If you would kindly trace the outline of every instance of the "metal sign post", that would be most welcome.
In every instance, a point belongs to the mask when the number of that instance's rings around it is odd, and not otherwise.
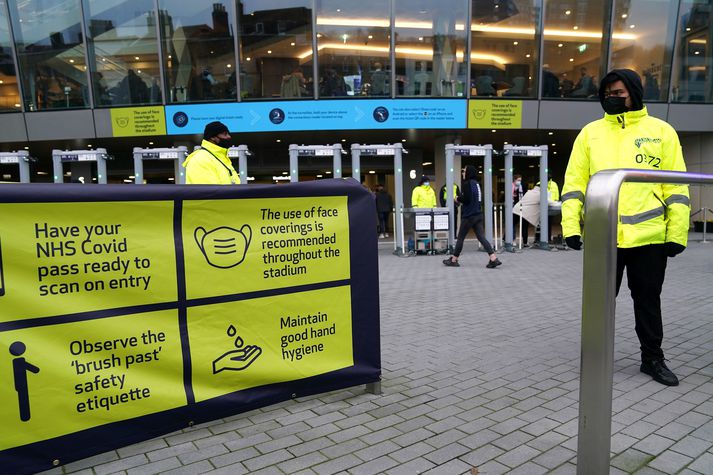
[[[492,156],[493,148],[491,144],[481,145],[464,145],[448,144],[445,147],[446,159],[446,205],[449,211],[449,236],[448,241],[449,249],[453,248],[455,241],[455,209],[453,196],[454,174],[454,155],[467,156],[483,157],[484,162],[483,183],[484,207],[483,211],[485,219],[485,232],[486,238],[489,242],[493,242],[493,223]]]
[[[64,183],[63,177],[64,173],[63,168],[63,163],[86,163],[96,162],[97,168],[97,183],[102,184],[107,184],[107,168],[106,161],[114,158],[107,154],[106,149],[102,148],[94,150],[60,150],[56,149],[52,150],[54,181],[56,183]]]
[[[341,156],[346,153],[342,148],[341,144],[325,145],[301,145],[291,144],[289,147],[290,173],[290,182],[299,182],[299,175],[298,156],[333,156],[333,178],[342,178]]]
[[[399,255],[403,255],[405,246],[402,214],[403,212],[403,177],[402,154],[408,153],[400,142],[392,144],[379,144],[369,145],[351,144],[352,164],[352,177],[359,181],[361,180],[360,163],[361,156],[394,156],[394,174],[395,198],[394,205],[395,211],[394,215],[395,249],[395,254]]]
[[[540,146],[514,146],[507,143],[504,147],[505,159],[505,184],[506,188],[505,199],[505,242],[504,247],[506,251],[515,252],[515,248],[513,244],[513,236],[514,232],[512,219],[513,213],[513,205],[512,198],[507,189],[507,185],[513,183],[513,157],[539,157],[540,192],[540,242],[536,243],[538,248],[549,250],[548,238],[549,226],[548,203],[547,185],[548,181],[548,148],[546,145]],[[543,183],[545,184],[543,192]]]
[[[0,164],[17,164],[19,167],[19,175],[21,183],[30,183],[30,163],[37,160],[29,156],[29,151],[16,151],[14,152],[4,152],[0,153]]]
[[[135,184],[144,184],[143,160],[172,160],[174,163],[174,183],[179,184],[185,184],[185,170],[182,164],[188,154],[185,145],[173,148],[142,148],[134,147],[133,150]]]
[[[237,156],[238,160],[238,171],[240,178],[240,184],[242,185],[247,184],[248,180],[247,169],[248,171],[247,160],[247,156],[251,155],[247,146],[248,145],[239,145],[228,148],[228,157],[233,161]]]

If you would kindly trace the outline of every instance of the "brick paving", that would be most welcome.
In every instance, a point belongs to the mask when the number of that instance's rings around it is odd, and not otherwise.
[[[576,470],[582,253],[573,251],[548,252],[536,250],[501,255],[502,267],[486,270],[486,254],[475,251],[476,241],[468,241],[458,269],[441,265],[442,256],[395,257],[384,242],[380,250],[381,322],[383,372],[382,395],[368,394],[360,387],[292,400],[180,431],[63,466],[44,473],[111,474],[197,474],[433,474],[491,474],[574,474]],[[639,352],[630,297],[625,285],[618,300],[615,350],[611,474],[713,474],[713,294],[709,283],[713,277],[713,244],[700,243],[700,235],[692,234],[688,250],[669,262],[663,298],[665,336],[664,351],[682,384],[673,388],[663,387],[639,371]]]

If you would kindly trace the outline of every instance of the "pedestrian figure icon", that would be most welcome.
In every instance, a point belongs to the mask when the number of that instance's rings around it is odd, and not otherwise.
[[[27,372],[38,373],[40,369],[27,361],[21,355],[25,354],[26,347],[23,342],[17,341],[12,343],[9,349],[10,353],[15,357],[13,360],[13,372],[15,388],[18,394],[20,420],[25,421],[29,421],[31,417],[30,412],[29,389],[28,387]]]

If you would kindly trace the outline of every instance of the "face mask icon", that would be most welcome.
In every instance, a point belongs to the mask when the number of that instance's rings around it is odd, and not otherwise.
[[[209,264],[214,267],[227,269],[236,266],[244,260],[252,235],[251,227],[247,224],[242,226],[239,230],[225,226],[219,227],[210,231],[206,231],[202,226],[195,229],[194,234],[195,241]]]

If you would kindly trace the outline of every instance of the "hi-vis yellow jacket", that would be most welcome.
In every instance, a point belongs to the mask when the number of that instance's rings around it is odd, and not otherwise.
[[[414,189],[412,193],[412,208],[433,208],[437,207],[436,200],[436,196],[434,190],[429,186],[418,185]]]
[[[193,152],[187,157],[183,164],[186,169],[186,184],[240,184],[240,179],[228,156],[228,150],[213,143],[203,139],[201,144],[201,148]]]
[[[628,168],[635,168],[649,170],[686,171],[680,143],[675,131],[668,123],[648,115],[646,107],[641,110],[628,112],[618,115],[605,114],[604,118],[590,123],[584,127],[576,138],[566,171],[562,197],[562,224],[564,237],[582,234],[580,222],[584,217],[583,206],[587,184],[591,176],[602,170]],[[688,233],[690,208],[688,185],[642,183],[623,183],[619,198],[617,244],[621,249],[668,242],[673,242],[686,246]]]

